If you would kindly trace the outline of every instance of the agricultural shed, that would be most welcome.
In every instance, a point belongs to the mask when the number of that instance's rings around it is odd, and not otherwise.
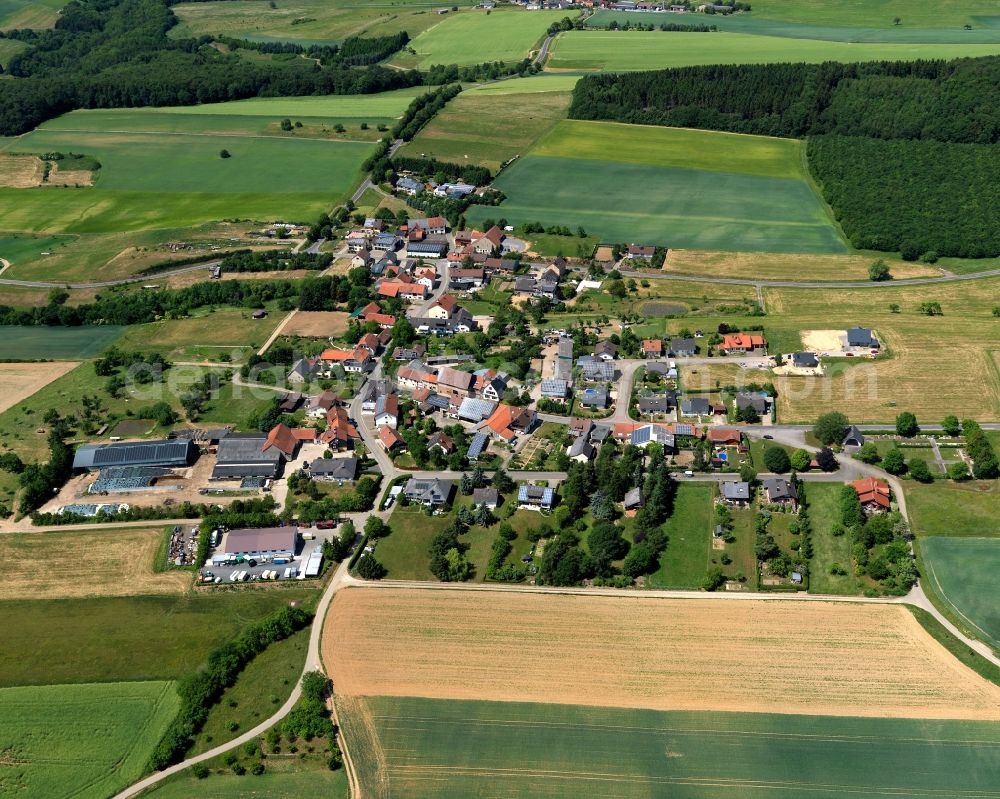
[[[192,464],[197,457],[197,449],[191,439],[186,440],[163,440],[143,442],[117,442],[106,444],[88,444],[78,447],[74,456],[73,470],[92,470],[115,466],[149,466],[182,467]]]

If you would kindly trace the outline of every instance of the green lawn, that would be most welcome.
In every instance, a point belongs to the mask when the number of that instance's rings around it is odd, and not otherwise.
[[[513,95],[530,93],[571,92],[580,78],[576,75],[561,75],[549,73],[541,73],[532,77],[516,78],[473,86],[465,90],[465,93],[476,95]]]
[[[187,772],[169,780],[144,795],[156,799],[348,799],[349,795],[346,773],[343,769],[333,772],[328,770],[310,769],[298,771],[293,770],[269,771],[259,776],[239,776],[229,773],[216,773],[205,779],[198,779]],[[273,767],[275,758],[269,757],[266,762],[269,769]]]
[[[953,15],[941,16],[939,6],[932,6],[932,18],[911,17],[912,2],[907,4],[902,15],[905,24],[892,26],[893,13],[884,11],[885,3],[862,3],[855,0],[848,11],[843,8],[843,3],[829,2],[812,4],[803,16],[796,12],[786,18],[784,11],[794,4],[770,2],[763,10],[755,3],[753,13],[728,16],[715,15],[708,19],[697,17],[680,18],[673,13],[644,13],[638,16],[634,13],[606,10],[594,14],[586,23],[592,28],[604,28],[612,22],[638,24],[711,24],[721,31],[776,37],[841,42],[944,44],[953,43],[987,43],[1000,41],[1000,26],[981,17],[971,23],[974,29],[966,31]],[[865,12],[874,6],[878,9],[878,16],[868,17]],[[822,11],[837,9],[835,13],[824,19]],[[960,0],[962,5],[968,7],[968,3]]]
[[[921,540],[919,545],[925,572],[925,578],[931,585],[934,594],[942,600],[948,610],[957,617],[960,624],[971,630],[972,634],[996,648],[1000,648],[1000,584],[995,577],[1000,566],[1000,540],[993,538],[950,538],[933,536]]]
[[[706,482],[681,484],[677,490],[673,513],[664,526],[668,541],[667,547],[660,559],[660,569],[648,577],[647,585],[652,588],[672,588],[683,589],[700,587],[705,579],[711,547],[713,520],[713,499],[714,485]]]
[[[802,175],[797,143],[733,135],[726,139],[733,153],[722,161],[730,171],[700,168],[707,163],[702,151],[718,149],[719,134],[593,122],[566,122],[560,123],[528,156],[519,159],[494,182],[509,198],[497,208],[474,206],[468,211],[471,223],[503,217],[513,224],[532,222],[580,227],[606,241],[639,241],[679,248],[749,251],[829,253],[846,252],[846,248],[809,183],[800,177],[773,177],[774,173]],[[603,160],[597,160],[598,149],[585,140],[593,136],[604,142]],[[645,157],[633,143],[634,136],[649,146]],[[687,160],[696,166],[679,166]]]
[[[74,360],[93,357],[105,350],[120,337],[126,327],[108,326],[68,327],[30,327],[0,326],[0,359],[27,359]]]
[[[289,696],[302,670],[308,647],[310,628],[306,627],[288,638],[270,645],[252,660],[240,674],[235,685],[225,691],[219,702],[212,707],[205,725],[197,736],[189,755],[206,751],[251,729],[273,714]],[[234,730],[229,729],[233,721],[239,726]]]
[[[853,595],[860,593],[862,587],[853,570],[851,551],[852,542],[849,535],[833,536],[830,531],[839,518],[839,497],[841,485],[836,483],[809,482],[805,486],[809,502],[809,513],[812,530],[813,557],[810,562],[809,593],[824,594]],[[834,564],[839,564],[847,571],[847,575],[832,575],[829,568]]]
[[[742,574],[746,579],[745,585],[747,590],[754,591],[758,590],[758,571],[755,550],[755,540],[753,527],[754,513],[751,509],[741,510],[737,509],[733,511],[733,526],[732,530],[735,540],[730,544],[726,544],[723,551],[712,551],[713,559],[719,558],[723,553],[728,554],[734,563],[723,569],[729,575]]]
[[[237,634],[248,622],[255,621],[293,601],[306,602],[317,597],[314,589],[287,588],[283,589],[223,592],[172,597],[138,597],[91,599],[21,600],[0,602],[0,616],[6,620],[4,646],[0,648],[0,686],[174,679],[198,668],[212,649]]]
[[[905,480],[904,485],[908,511],[914,533],[920,536],[971,537],[1000,537],[1000,490],[995,481],[972,481],[965,483],[955,483],[948,481],[932,484],[921,484]]]
[[[606,71],[648,70],[714,64],[753,64],[783,62],[820,63],[826,61],[855,62],[886,60],[949,59],[1000,54],[1000,42],[938,44],[828,41],[726,32],[706,33],[645,31],[571,31],[559,35],[552,45],[546,67],[553,70]]]
[[[3,769],[0,782],[5,794],[28,797],[104,799],[135,781],[144,773],[148,757],[178,710],[180,702],[173,682],[119,682],[110,684],[56,685],[0,689],[0,750],[3,754]]]
[[[470,162],[480,164],[496,172],[504,162],[531,149],[539,137],[566,115],[570,99],[568,91],[513,95],[462,93],[452,100],[402,151],[401,155],[434,157],[439,160],[461,163]],[[503,118],[503,136],[497,136],[497,118]]]
[[[378,786],[384,795],[442,799],[477,796],[572,798],[584,796],[632,798],[668,796],[674,799],[764,799],[779,796],[809,799],[832,796],[987,796],[1000,779],[1000,725],[980,722],[873,719],[760,714],[660,712],[556,705],[375,697],[359,700],[367,706],[374,731],[353,714],[341,718],[367,794]]]
[[[528,52],[545,37],[546,30],[551,24],[571,15],[564,11],[528,11],[520,9],[495,9],[490,13],[479,11],[446,15],[411,41],[407,49],[415,52],[401,52],[391,58],[390,63],[397,66],[425,70],[434,65],[445,64],[470,65],[494,61],[517,62],[528,56]]]

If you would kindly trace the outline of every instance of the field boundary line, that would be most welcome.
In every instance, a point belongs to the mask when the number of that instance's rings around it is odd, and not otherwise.
[[[948,596],[940,582],[937,575],[933,564],[929,561],[924,553],[923,560],[935,587],[935,592],[944,604],[974,631],[983,636],[983,642],[992,645],[993,637],[965,615],[953,602]]]

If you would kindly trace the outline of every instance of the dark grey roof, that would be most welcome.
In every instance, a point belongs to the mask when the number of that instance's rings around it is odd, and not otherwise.
[[[354,458],[317,458],[310,463],[310,475],[328,477],[334,479],[353,480],[357,474],[358,460]]]
[[[696,351],[697,345],[693,338],[675,338],[670,340],[670,349],[672,353],[688,352],[692,352]]]
[[[196,449],[191,439],[175,439],[137,442],[114,442],[106,444],[89,444],[78,447],[74,456],[73,469],[97,469],[110,466],[187,466],[195,459]]]
[[[486,504],[491,505],[497,505],[499,498],[498,489],[486,487],[487,488],[475,488],[473,492],[473,503],[476,505]]]
[[[663,393],[640,397],[638,401],[638,408],[641,413],[668,413],[674,406],[675,402],[674,397],[667,393]]]
[[[611,433],[611,426],[600,424],[595,424],[590,433],[591,442],[602,443]]]
[[[582,455],[589,459],[593,459],[595,452],[595,448],[589,442],[585,436],[579,436],[574,440],[569,449],[568,456],[574,458]]]
[[[643,503],[641,489],[637,487],[627,492],[624,498],[624,507],[627,509],[641,507]]]
[[[736,407],[742,410],[748,407],[753,407],[758,414],[764,414],[767,409],[768,402],[766,397],[758,393],[738,392],[735,399]]]
[[[452,481],[441,479],[427,479],[411,478],[404,487],[404,493],[409,500],[423,503],[438,504],[446,502],[451,494],[454,485]]]
[[[582,392],[580,400],[582,405],[589,406],[606,407],[608,400],[608,392],[606,388],[600,387],[595,388],[589,388]]]
[[[722,496],[727,499],[740,500],[749,500],[749,483],[740,481],[741,482],[723,482],[721,485]]]
[[[710,413],[711,407],[708,399],[700,397],[693,398],[682,400],[681,406],[683,415],[706,415]]]
[[[865,439],[859,428],[855,425],[850,425],[847,430],[845,437],[842,443],[860,446],[864,445]]]
[[[275,447],[271,447],[266,451],[261,451],[267,439],[263,433],[232,433],[219,443],[215,467],[212,474],[212,479],[221,479],[250,476],[273,477],[277,476],[284,458],[283,454]]]
[[[870,329],[859,327],[851,327],[846,332],[847,344],[852,347],[874,347],[878,346],[877,340],[873,337]]]
[[[797,493],[794,486],[785,478],[777,477],[765,478],[762,482],[763,487],[767,495],[769,501],[775,502],[790,499],[797,499]]]
[[[818,366],[818,360],[815,354],[811,352],[797,352],[792,354],[792,366],[799,368],[813,368]]]

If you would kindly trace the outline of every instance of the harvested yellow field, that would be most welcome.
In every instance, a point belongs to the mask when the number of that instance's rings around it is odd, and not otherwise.
[[[35,393],[50,383],[78,366],[80,362],[68,362],[62,361],[47,363],[0,363],[0,412],[7,410]]]
[[[768,280],[865,281],[869,279],[868,267],[876,258],[863,255],[822,255],[712,251],[671,249],[664,265],[664,271],[710,277],[742,278]],[[933,266],[884,258],[894,279],[940,276],[944,270]]]
[[[44,177],[44,166],[42,160],[36,156],[30,155],[18,155],[2,154],[0,158],[0,187],[9,188],[29,188],[41,185]]]
[[[942,646],[929,637],[906,609],[896,605],[778,600],[659,599],[655,598],[379,588],[352,588],[338,593],[326,621],[321,655],[340,696],[377,695],[573,704],[662,710],[727,711],[913,718],[1000,719],[1000,689],[955,660]]]
[[[122,596],[183,593],[191,584],[191,573],[181,571],[153,572],[154,560],[164,536],[164,528],[146,529],[117,529],[0,534],[0,563],[4,563],[3,578],[0,582],[0,600],[29,597],[43,599]]]
[[[89,186],[93,185],[93,172],[89,170],[61,170],[57,162],[52,166],[46,182],[51,185],[66,186]]]
[[[302,311],[297,311],[286,323],[281,331],[281,335],[323,338],[340,336],[347,330],[349,316],[346,312]]]

